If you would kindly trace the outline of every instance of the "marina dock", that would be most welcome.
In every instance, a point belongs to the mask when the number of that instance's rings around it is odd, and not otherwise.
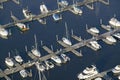
[[[69,11],[73,6],[73,4],[65,7],[63,7],[59,8],[51,11],[51,9],[47,14],[43,14],[35,15],[32,17],[27,19],[27,18],[20,20],[15,21],[4,25],[1,25],[0,27],[7,28],[13,26],[15,26],[16,23],[24,23],[36,20],[44,18],[52,15],[56,13],[61,13],[65,11]],[[105,5],[109,5],[109,0],[107,2],[104,0],[85,0],[82,2],[77,2],[76,5],[79,6],[84,6],[88,4],[92,4],[96,2],[101,2],[105,4]]]
[[[10,1],[12,1],[17,4],[20,4],[20,1],[18,0],[0,0],[0,9],[1,9],[5,8],[3,7],[3,3]]]
[[[106,37],[107,36],[109,36],[117,32],[120,32],[120,29],[118,28],[111,31],[109,31],[100,35],[96,36],[96,37],[85,40],[82,40],[81,38],[74,35],[74,38],[79,41],[79,42],[71,46],[70,46],[63,44],[63,42],[59,40],[58,39],[58,43],[62,45],[62,46],[66,48],[62,49],[59,49],[61,50],[54,52],[46,46],[43,46],[43,49],[49,53],[50,53],[50,54],[43,56],[39,58],[36,58],[32,56],[34,55],[31,55],[27,54],[31,57],[33,57],[32,59],[34,60],[30,61],[29,61],[21,65],[19,64],[15,64],[17,65],[13,67],[8,69],[2,70],[1,70],[0,74],[0,78],[4,77],[7,78],[9,78],[7,76],[11,74],[15,73],[23,69],[33,66],[36,62],[36,61],[40,61],[41,62],[51,58],[52,56],[59,55],[63,53],[66,53],[70,51],[74,53],[76,55],[80,57],[82,57],[82,54],[79,52],[75,50],[84,46],[86,46],[86,43],[87,45],[90,41],[94,41],[95,39],[95,41],[100,40]]]

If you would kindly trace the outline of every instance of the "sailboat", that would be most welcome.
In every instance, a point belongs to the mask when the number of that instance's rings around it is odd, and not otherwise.
[[[15,60],[19,63],[22,63],[23,61],[22,57],[18,54],[17,53],[18,53],[16,49],[16,53],[18,55],[14,56]]]
[[[37,57],[40,57],[41,55],[40,51],[38,50],[37,41],[36,35],[34,35],[35,43],[35,45],[31,51],[32,54]]]
[[[5,62],[7,66],[12,67],[14,66],[14,62],[13,61],[11,57],[10,59],[10,52],[8,53],[9,55],[9,57],[5,58]]]
[[[72,45],[72,43],[68,38],[68,32],[67,27],[67,23],[65,23],[66,33],[66,37],[63,37],[62,40],[64,43],[70,46]]]

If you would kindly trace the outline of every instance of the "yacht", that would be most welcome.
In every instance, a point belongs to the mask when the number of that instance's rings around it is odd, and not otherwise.
[[[63,18],[61,17],[57,14],[53,14],[52,16],[54,20],[54,21],[58,21]]]
[[[57,56],[52,56],[51,59],[57,63],[59,64],[62,63],[61,59]]]
[[[70,59],[66,54],[62,54],[60,55],[65,62],[70,61]]]
[[[0,28],[0,36],[5,39],[7,39],[9,34],[7,30],[3,28]]]
[[[35,57],[40,57],[41,55],[40,51],[36,48],[33,48],[31,51],[33,55],[37,56]]]
[[[47,67],[47,69],[52,68],[54,68],[54,64],[51,62],[47,60],[46,59],[45,64]]]
[[[41,71],[45,71],[45,67],[42,63],[38,62],[35,63],[37,64],[35,64],[38,70]]]
[[[120,33],[116,33],[112,35],[114,36],[114,37],[120,40]]]
[[[64,43],[70,46],[72,45],[72,42],[68,39],[64,37],[63,36],[62,40]]]
[[[68,1],[64,0],[61,0],[59,3],[64,7],[68,6],[69,2],[68,4]]]
[[[92,41],[91,40],[90,45],[97,49],[100,49],[101,47],[98,43],[97,41]]]
[[[17,62],[22,63],[23,61],[22,57],[19,55],[18,55],[14,57]]]
[[[20,75],[24,78],[28,76],[28,75],[25,69],[24,69],[20,71],[19,70]]]
[[[120,73],[120,65],[118,65],[113,68],[115,69],[112,69],[112,72],[115,74]]]
[[[120,21],[119,21],[115,18],[111,18],[109,22],[109,24],[116,27],[120,27]]]
[[[112,43],[118,42],[116,40],[116,39],[111,36],[107,36],[106,39],[107,40]]]
[[[25,31],[29,30],[29,26],[28,28],[25,24],[21,23],[16,23],[18,24],[15,24],[20,30],[24,32]]]
[[[40,9],[42,14],[47,14],[49,12],[45,4],[41,4],[43,5],[40,5]]]
[[[100,31],[95,27],[93,27],[88,30],[96,34],[99,34]]]
[[[78,14],[80,15],[84,12],[82,10],[75,5],[73,5],[73,10],[75,14]]]
[[[5,58],[5,62],[8,66],[13,67],[14,65],[14,63],[10,57],[6,57],[8,58]]]
[[[91,67],[85,67],[87,68],[83,70],[83,72],[78,75],[78,78],[81,79],[86,79],[95,75],[98,74],[98,71],[94,65],[91,65]]]
[[[25,18],[32,18],[33,16],[31,12],[27,9],[24,8],[22,11],[24,15]]]

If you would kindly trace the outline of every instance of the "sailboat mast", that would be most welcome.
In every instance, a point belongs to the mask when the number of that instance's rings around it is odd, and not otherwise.
[[[67,23],[65,21],[65,25],[66,33],[66,38],[69,39],[69,36],[67,27]]]
[[[38,69],[39,79],[39,80],[43,80],[41,78],[41,74],[39,70]]]
[[[35,43],[35,48],[38,48],[37,44],[37,40],[36,35],[34,35]]]

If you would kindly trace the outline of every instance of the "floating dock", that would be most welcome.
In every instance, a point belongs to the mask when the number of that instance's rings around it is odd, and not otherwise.
[[[20,4],[20,1],[18,0],[0,0],[0,9],[3,9],[3,3],[10,1],[12,1],[17,4]]]
[[[120,29],[114,29],[114,30],[104,33],[93,38],[92,38],[85,40],[80,39],[82,40],[79,39],[81,38],[73,36],[77,39],[75,40],[77,40],[81,41],[77,43],[71,46],[66,45],[68,46],[65,45],[65,43],[64,45],[62,41],[58,40],[58,43],[62,44],[65,48],[58,51],[54,52],[46,46],[43,46],[44,50],[48,52],[49,53],[51,54],[49,54],[39,58],[37,58],[33,57],[34,56],[32,55],[28,55],[31,56],[34,58],[31,58],[34,60],[30,61],[29,61],[21,65],[17,64],[16,65],[15,67],[8,69],[4,70],[1,72],[0,73],[0,78],[4,77],[8,77],[6,76],[17,72],[23,69],[30,67],[34,65],[36,61],[40,61],[41,62],[51,58],[51,57],[55,55],[59,55],[63,53],[66,53],[70,51],[74,53],[74,54],[78,56],[82,56],[83,55],[79,52],[74,49],[76,49],[80,48],[84,46],[86,46],[86,44],[87,44],[91,41],[95,41],[100,40],[106,37],[107,36],[109,36],[115,33],[120,32]]]
[[[65,7],[64,7],[56,9],[52,11],[50,11],[46,14],[42,14],[36,15],[30,18],[26,19],[27,18],[24,19],[15,21],[4,25],[1,25],[0,27],[7,28],[13,26],[17,23],[24,23],[29,22],[35,20],[41,19],[52,15],[56,13],[61,13],[65,11],[70,11],[68,10],[72,8],[74,4],[73,4]],[[107,6],[108,4],[107,5],[108,1],[107,2],[104,0],[85,0],[82,2],[77,2],[76,5],[79,6],[83,6],[87,4],[92,4],[96,2],[101,2],[105,4],[105,2]]]

